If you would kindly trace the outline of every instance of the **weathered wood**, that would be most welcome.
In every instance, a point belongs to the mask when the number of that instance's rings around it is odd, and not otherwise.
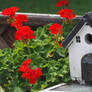
[[[6,24],[0,24],[0,35],[2,35],[6,29],[8,25]]]
[[[15,15],[20,14],[24,14],[28,16],[28,20],[30,20],[24,24],[26,24],[32,26],[39,26],[44,25],[50,23],[62,23],[63,17],[62,19],[59,15],[55,14],[43,14],[29,13],[18,13]],[[9,17],[1,15],[1,11],[0,13],[0,24],[8,24],[7,22],[7,18]],[[77,20],[77,21],[81,19],[83,17],[81,16],[75,16],[77,17],[72,20]]]
[[[7,24],[1,24],[0,27],[0,49],[7,48],[9,48],[10,47],[7,42],[7,40],[6,42],[3,36],[8,26]],[[6,39],[6,36],[5,37]]]
[[[16,29],[12,27],[9,25],[8,24],[6,30],[5,28],[3,35],[2,33],[2,38],[5,40],[9,47],[13,47],[13,44],[15,40],[15,37]],[[3,43],[3,42],[2,41],[2,43]]]
[[[9,46],[4,39],[0,36],[0,49],[9,48]]]

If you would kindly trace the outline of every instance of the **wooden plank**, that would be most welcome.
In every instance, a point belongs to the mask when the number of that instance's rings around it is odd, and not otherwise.
[[[0,35],[2,35],[8,26],[9,25],[4,24],[0,24]]]
[[[0,49],[9,48],[9,47],[5,40],[0,36]]]
[[[44,14],[30,13],[18,13],[15,15],[20,14],[24,14],[28,16],[28,20],[30,20],[24,24],[26,24],[32,26],[39,26],[44,25],[50,23],[62,23],[63,18],[62,18],[57,14]],[[0,24],[8,24],[6,20],[9,18],[6,16],[1,15],[1,11],[0,14]],[[81,19],[83,17],[81,16],[75,16],[77,17],[72,20],[77,20],[77,21]]]

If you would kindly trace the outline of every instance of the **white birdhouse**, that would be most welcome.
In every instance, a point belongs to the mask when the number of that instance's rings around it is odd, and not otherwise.
[[[84,81],[87,82],[92,81],[92,12],[90,12],[86,14],[74,28],[72,31],[65,40],[62,45],[63,45],[64,48],[68,48],[69,50],[69,55],[70,69],[70,73],[72,80]]]

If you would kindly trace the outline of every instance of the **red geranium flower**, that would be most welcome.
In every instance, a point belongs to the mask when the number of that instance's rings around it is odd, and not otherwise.
[[[61,25],[56,23],[57,24],[52,24],[49,29],[51,32],[51,34],[57,34],[58,33],[63,34],[62,27]]]
[[[30,69],[29,73],[28,71],[27,71],[22,74],[22,78],[29,79],[29,83],[34,84],[36,83],[37,77],[34,69]]]
[[[75,16],[77,15],[73,14],[73,10],[71,9],[62,9],[59,11],[59,15],[64,18],[69,19],[75,18]]]
[[[17,29],[16,36],[16,40],[29,39],[31,39],[29,40],[35,39],[34,31],[29,28],[31,27],[28,26],[25,26],[21,27],[18,31]]]
[[[15,16],[16,11],[20,10],[19,9],[18,7],[11,7],[7,9],[5,9],[2,11],[2,15],[7,15],[11,18]]]
[[[31,69],[31,67],[29,65],[31,61],[31,59],[27,59],[29,60],[25,60],[19,69],[20,72],[23,72],[22,77],[22,78],[29,79],[29,83],[34,84],[35,84],[37,79],[39,79],[42,75],[41,69],[39,68],[35,69],[37,70]]]
[[[33,68],[30,72],[29,81],[31,84],[35,84],[36,82],[37,77],[34,69]]]
[[[24,60],[23,65],[29,65],[31,63],[31,59],[29,59],[25,61]]]
[[[59,43],[59,46],[62,47],[62,43]]]
[[[35,72],[36,73],[36,77],[40,79],[40,76],[42,76],[42,73],[40,68],[37,68]]]
[[[15,19],[14,23],[11,23],[11,26],[16,27],[18,28],[16,29],[18,29],[23,26],[23,22],[27,22],[28,20],[27,19],[28,17],[27,16],[22,14],[18,14],[15,18]]]
[[[63,6],[63,5],[67,6],[71,3],[67,0],[61,0],[63,1],[59,1],[56,6],[59,7]]]
[[[27,66],[29,65],[21,65],[21,67],[19,69],[20,72],[26,72],[30,70],[31,69]]]

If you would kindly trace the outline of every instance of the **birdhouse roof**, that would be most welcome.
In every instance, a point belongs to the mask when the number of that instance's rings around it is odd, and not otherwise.
[[[92,28],[92,12],[89,12],[84,16],[83,17],[80,21],[73,29],[70,33],[66,38],[62,44],[63,47],[66,48],[67,48],[69,44],[74,37],[80,30],[85,23],[87,23],[88,26],[89,24]]]

